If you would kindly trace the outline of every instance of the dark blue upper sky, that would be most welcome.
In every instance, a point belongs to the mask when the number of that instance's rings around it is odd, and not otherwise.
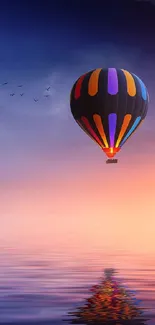
[[[155,19],[155,8],[151,3],[147,3],[132,1],[110,1],[106,2],[96,1],[79,1],[75,2],[69,1],[52,1],[48,0],[28,1],[16,1],[7,0],[1,4],[0,17],[0,36],[1,42],[0,63],[4,68],[5,62],[10,69],[13,63],[14,67],[20,67],[24,63],[30,66],[37,66],[42,64],[42,67],[46,67],[53,62],[62,64],[62,62],[67,63],[72,57],[72,50],[80,48],[86,49],[101,46],[106,42],[110,42],[124,46],[137,47],[143,51],[143,55],[149,55],[155,51],[154,37]]]

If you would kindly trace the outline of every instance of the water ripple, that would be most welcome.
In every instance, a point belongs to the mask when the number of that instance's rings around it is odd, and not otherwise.
[[[6,325],[10,322],[13,324],[28,325],[45,325],[51,324],[60,325],[64,324],[62,320],[68,311],[80,304],[85,298],[89,296],[89,290],[91,286],[97,283],[105,267],[115,267],[118,271],[117,277],[127,288],[135,290],[137,298],[142,300],[141,304],[152,319],[148,324],[155,324],[155,261],[149,265],[149,260],[139,257],[117,254],[107,255],[98,251],[83,255],[79,258],[69,256],[55,252],[46,252],[46,254],[39,253],[18,252],[14,249],[0,248],[0,324]]]

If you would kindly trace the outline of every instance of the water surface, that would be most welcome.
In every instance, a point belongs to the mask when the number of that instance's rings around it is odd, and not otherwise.
[[[89,290],[92,285],[98,282],[103,273],[103,269],[107,267],[115,267],[118,271],[117,277],[126,287],[136,291],[136,297],[141,300],[141,306],[146,307],[146,313],[150,316],[151,320],[148,324],[155,324],[155,258],[152,256],[142,256],[119,252],[107,253],[101,250],[96,250],[78,255],[60,252],[49,249],[45,251],[33,250],[29,251],[16,249],[8,247],[1,247],[0,252],[0,324],[7,324],[11,322],[14,324],[45,324],[57,325],[66,324],[61,320],[66,318],[67,312],[71,310],[82,303],[85,298],[89,296]]]

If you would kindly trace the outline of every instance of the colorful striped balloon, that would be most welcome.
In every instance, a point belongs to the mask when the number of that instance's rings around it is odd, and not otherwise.
[[[113,68],[103,69],[99,68],[89,72],[81,76],[75,83],[72,89],[70,99],[71,112],[72,112],[74,118],[79,125],[103,150],[109,158],[112,158],[121,148],[128,139],[135,131],[145,118],[148,108],[148,101],[149,101],[147,89],[142,81],[138,76],[123,69],[117,69]]]

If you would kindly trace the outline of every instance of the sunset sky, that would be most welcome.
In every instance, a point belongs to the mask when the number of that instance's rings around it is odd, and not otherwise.
[[[88,6],[79,1],[77,5],[70,5],[66,2],[53,5],[51,1],[37,1],[30,5],[26,1],[22,1],[22,8],[19,1],[5,1],[0,10],[0,84],[8,81],[7,85],[0,85],[0,148],[1,152],[0,171],[0,246],[6,245],[22,247],[50,247],[54,249],[80,253],[98,247],[111,250],[120,249],[144,253],[155,253],[155,197],[155,113],[154,109],[155,95],[155,44],[154,40],[155,16],[155,5],[126,0],[124,6],[113,4],[99,6],[94,2]],[[72,85],[81,74],[98,67],[109,67],[124,68],[138,75],[147,86],[150,97],[149,111],[144,123],[126,144],[118,155],[119,163],[115,165],[105,165],[106,156],[81,130],[74,121],[70,113],[69,98]],[[45,97],[47,86],[51,86],[49,99]],[[34,102],[33,98],[38,98],[39,102]],[[17,86],[23,84],[22,90]],[[10,96],[14,91],[16,96]],[[20,96],[21,91],[24,95]]]

